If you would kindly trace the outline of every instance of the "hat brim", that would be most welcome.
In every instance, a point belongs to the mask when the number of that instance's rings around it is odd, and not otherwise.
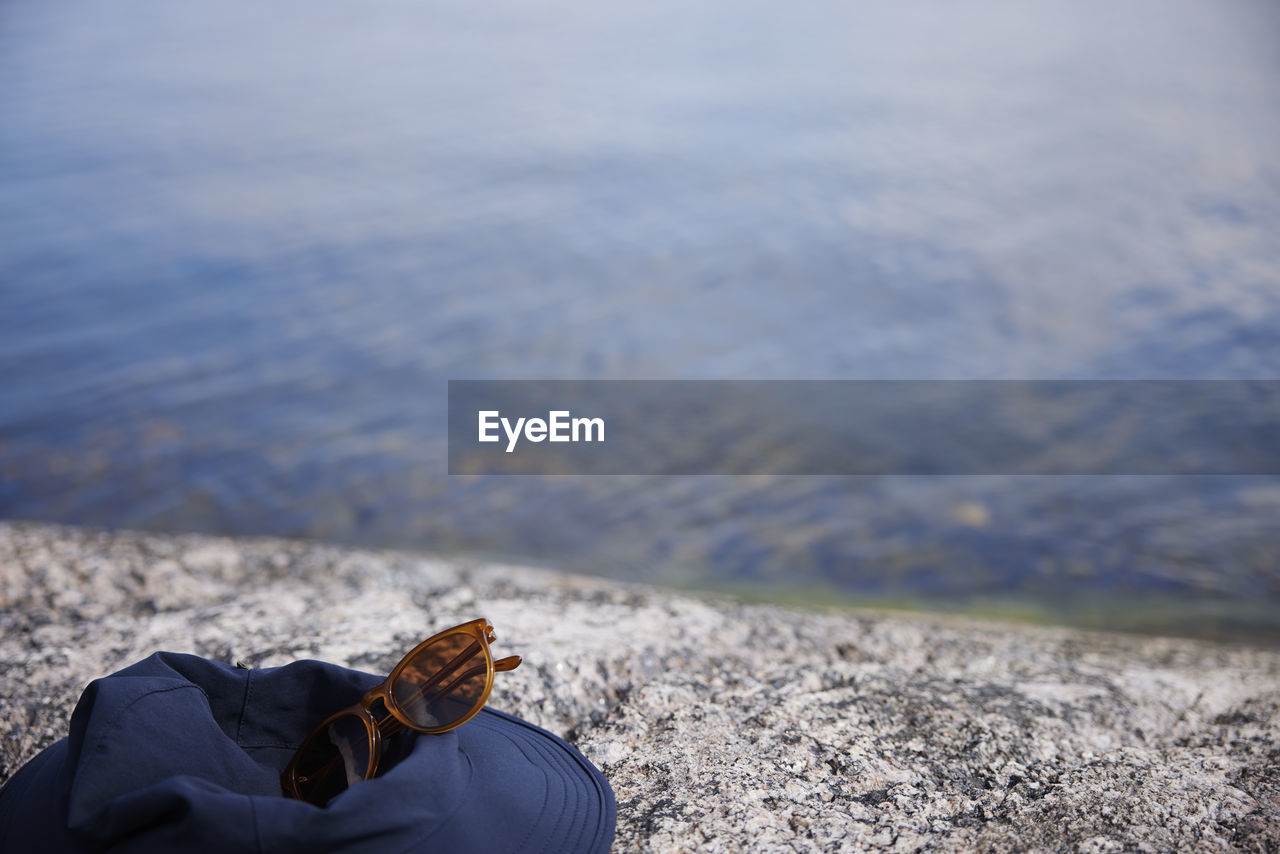
[[[460,751],[470,759],[476,778],[484,781],[483,796],[467,799],[453,819],[432,836],[431,842],[447,846],[443,850],[469,850],[461,845],[480,836],[517,842],[510,849],[516,851],[558,850],[580,852],[603,852],[609,850],[615,830],[616,805],[612,790],[600,771],[564,740],[539,727],[499,711],[487,709],[457,730]],[[480,827],[484,832],[471,836]]]

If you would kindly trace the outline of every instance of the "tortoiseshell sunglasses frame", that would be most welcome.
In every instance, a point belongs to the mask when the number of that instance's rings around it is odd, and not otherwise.
[[[513,670],[523,662],[521,656],[511,656],[495,661],[489,646],[496,638],[493,627],[486,618],[478,618],[434,634],[416,646],[400,660],[383,682],[367,691],[358,702],[331,715],[315,727],[302,742],[281,775],[282,788],[287,795],[296,799],[306,801],[298,786],[297,767],[302,758],[302,749],[334,722],[346,716],[356,716],[364,722],[368,738],[369,760],[363,779],[368,780],[376,776],[383,738],[392,736],[404,727],[423,734],[440,734],[459,727],[478,714],[486,704],[493,688],[495,673]],[[485,659],[486,680],[482,694],[472,708],[458,720],[436,727],[424,727],[413,722],[400,708],[391,688],[416,656],[431,646],[452,635],[466,635],[478,641]],[[371,705],[381,699],[389,715],[381,720],[375,718]]]

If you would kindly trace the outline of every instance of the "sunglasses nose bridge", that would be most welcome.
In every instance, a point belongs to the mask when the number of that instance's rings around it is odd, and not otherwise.
[[[389,693],[388,680],[368,690],[361,698],[358,704],[361,707],[367,712],[375,701],[382,699],[385,701]]]

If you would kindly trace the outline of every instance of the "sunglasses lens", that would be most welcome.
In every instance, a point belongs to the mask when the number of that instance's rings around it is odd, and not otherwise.
[[[428,729],[447,727],[461,720],[481,704],[488,679],[488,673],[484,649],[477,639],[469,635],[460,633],[447,635],[416,654],[400,672],[391,690],[399,710],[416,725]]]
[[[363,718],[355,715],[344,715],[316,732],[298,749],[294,778],[302,800],[321,806],[350,786],[367,778],[372,748],[370,734]]]

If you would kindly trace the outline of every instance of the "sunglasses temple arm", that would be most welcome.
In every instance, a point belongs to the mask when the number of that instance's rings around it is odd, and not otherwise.
[[[486,669],[483,665],[473,665],[438,691],[434,692],[434,698],[450,693],[463,681],[481,673]],[[499,661],[494,663],[494,671],[514,669],[523,660],[518,656],[514,656],[500,660],[504,667],[498,668]],[[426,691],[422,690],[421,694],[426,698]]]
[[[418,693],[425,697],[434,685],[459,666],[460,662],[470,658],[474,653],[476,646],[473,644],[436,672],[430,679],[425,681]],[[513,670],[522,663],[522,658],[518,655],[504,658],[494,662],[494,671],[499,672]],[[474,674],[476,670],[472,667],[465,675],[454,680],[446,690],[451,690],[462,679]],[[437,692],[437,696],[442,692]]]
[[[479,645],[478,642],[473,641],[470,645],[445,665],[437,670],[430,678],[424,681],[418,693],[425,697],[432,686],[438,682],[472,656]]]
[[[384,737],[388,737],[397,733],[405,726],[389,713],[386,718],[375,722]],[[438,697],[453,690],[460,682],[483,671],[483,666],[473,666],[434,694]],[[522,663],[522,658],[518,656],[509,656],[494,663],[495,672],[512,671]],[[418,695],[426,698],[427,691],[425,687]]]
[[[481,673],[485,670],[484,665],[476,664],[460,674],[440,690],[433,693],[436,697],[450,693],[463,681]],[[522,663],[522,658],[518,656],[511,656],[494,662],[494,672],[509,671],[514,669]],[[425,698],[428,685],[420,692]]]

